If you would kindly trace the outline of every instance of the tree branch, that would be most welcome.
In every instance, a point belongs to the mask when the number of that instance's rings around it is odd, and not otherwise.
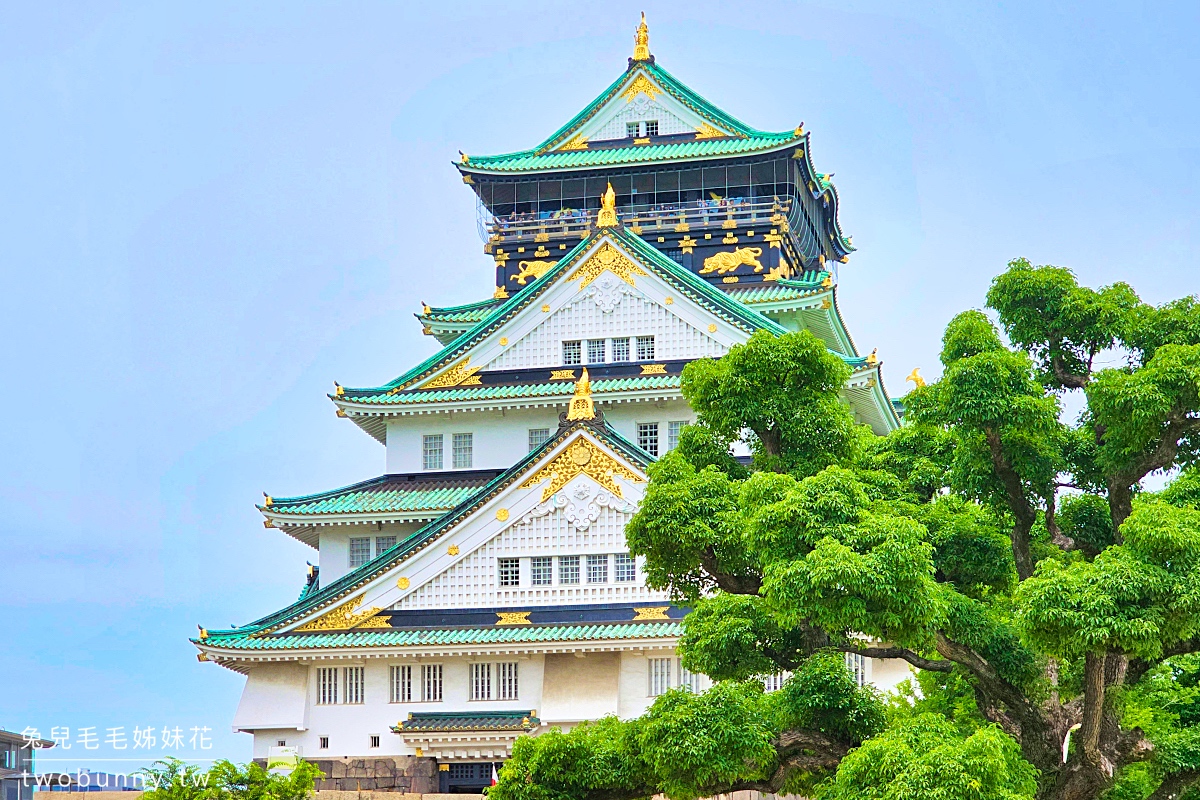
[[[1151,472],[1172,466],[1177,458],[1179,442],[1188,433],[1200,430],[1200,417],[1192,416],[1188,410],[1177,407],[1170,412],[1165,421],[1166,426],[1158,442],[1153,448],[1131,463],[1127,469],[1118,472],[1110,477],[1108,484],[1110,511],[1115,533],[1115,542],[1119,544],[1123,541],[1119,528],[1132,511],[1133,486]],[[1102,429],[1097,431],[1098,438],[1102,438]]]
[[[701,566],[714,581],[720,589],[730,594],[745,595],[758,595],[762,584],[761,576],[756,575],[740,576],[727,573],[720,569],[719,561],[714,548],[710,546],[701,553],[700,558]]]
[[[849,642],[841,645],[835,645],[834,649],[844,652],[855,653],[867,657],[879,659],[902,659],[921,670],[949,673],[953,667],[953,662],[942,659],[929,659],[905,648],[895,646],[889,647],[861,647]]]
[[[1010,534],[1016,567],[1020,581],[1032,577],[1034,564],[1030,550],[1029,533],[1036,521],[1037,513],[1025,494],[1020,477],[1012,466],[1004,452],[1001,438],[997,430],[989,427],[985,429],[985,436],[990,452],[994,471],[1004,487],[1008,504],[1014,516],[1015,522]]]
[[[1200,782],[1200,771],[1190,770],[1185,770],[1167,776],[1155,791],[1146,800],[1176,800],[1188,789]]]
[[[1066,367],[1065,362],[1061,355],[1055,355],[1050,358],[1051,371],[1056,381],[1065,388],[1074,389],[1083,389],[1090,383],[1091,377],[1090,373],[1082,375],[1070,372]],[[1061,340],[1057,343],[1061,348]]]

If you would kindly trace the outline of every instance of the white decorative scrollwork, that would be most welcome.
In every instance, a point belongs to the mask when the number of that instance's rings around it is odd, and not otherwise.
[[[606,490],[591,486],[587,483],[578,483],[569,490],[557,492],[549,499],[530,510],[524,520],[545,516],[559,510],[563,510],[567,523],[580,531],[586,530],[599,519],[603,509],[608,508],[619,512],[630,513],[636,510],[636,506]]]
[[[623,296],[635,294],[626,283],[611,274],[604,273],[589,286],[586,293],[588,297],[592,298],[603,313],[610,314],[619,306]]]

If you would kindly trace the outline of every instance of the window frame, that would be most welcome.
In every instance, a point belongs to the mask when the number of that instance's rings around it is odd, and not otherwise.
[[[562,364],[565,366],[581,366],[583,363],[583,347],[582,340],[562,340],[561,347]]]
[[[617,553],[613,555],[613,582],[618,583],[629,583],[636,582],[637,578],[637,564],[636,557],[629,553]],[[622,577],[623,573],[628,577]]]
[[[678,447],[682,431],[684,427],[689,424],[687,421],[679,420],[669,420],[667,423],[666,452],[669,452]]]
[[[452,469],[471,469],[473,465],[473,432],[452,433]]]
[[[423,469],[427,471],[444,469],[444,434],[423,434],[422,439],[422,461]]]
[[[607,340],[603,339],[586,339],[586,364],[590,365],[595,364],[602,364],[606,363],[607,355]],[[598,348],[598,358],[594,358],[594,348]]]
[[[365,667],[361,666],[342,667],[344,696],[341,704],[350,705],[360,705],[365,704]]]
[[[367,537],[352,537],[348,538],[347,561],[349,569],[356,569],[372,560],[372,537]],[[362,558],[356,561],[356,557]]]
[[[656,357],[655,335],[649,335],[647,336],[635,336],[636,361],[653,361]]]
[[[576,586],[581,585],[582,573],[581,557],[577,555],[558,556],[558,571],[559,585],[563,585]],[[566,562],[569,569],[570,579],[564,577],[564,562]]]
[[[317,667],[317,705],[338,705],[339,667]]]
[[[472,662],[470,666],[469,693],[468,701],[473,702],[491,701],[492,697],[492,662]]]
[[[444,668],[441,662],[421,664],[421,702],[426,703],[443,701]]]
[[[535,556],[530,558],[530,582],[531,586],[552,586],[553,582],[554,568],[552,556]]]
[[[660,453],[660,430],[661,424],[658,422],[638,422],[636,425],[636,443],[638,447],[653,456],[658,457]]]
[[[609,583],[610,570],[609,565],[610,560],[608,554],[590,554],[586,556],[586,572],[587,584],[592,585],[604,585]],[[598,573],[601,566],[603,571],[603,580],[594,580],[593,575]]]
[[[631,353],[630,344],[630,337],[617,337],[612,339],[612,363],[627,363],[631,362],[630,353]],[[623,349],[623,357],[617,354]]]
[[[537,449],[543,444],[550,439],[551,435],[550,427],[544,428],[532,428],[528,429],[528,452],[532,452]]]
[[[390,703],[412,703],[414,694],[413,690],[414,676],[413,665],[409,664],[390,665],[389,682]]]
[[[498,557],[496,569],[497,581],[497,586],[507,588],[520,587],[520,559],[517,557]]]

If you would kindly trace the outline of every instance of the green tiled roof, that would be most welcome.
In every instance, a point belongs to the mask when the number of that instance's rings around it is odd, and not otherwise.
[[[659,622],[573,625],[507,626],[480,628],[366,630],[360,631],[253,636],[247,633],[229,632],[211,633],[202,643],[209,647],[245,651],[265,651],[357,647],[439,646],[490,644],[560,642],[676,637],[682,635],[682,625],[679,621]]]
[[[729,295],[740,302],[750,304],[768,303],[801,298],[823,289],[822,282],[830,273],[822,271],[806,271],[799,279],[788,279],[736,287],[728,290]]]
[[[429,322],[464,323],[477,323],[486,317],[490,311],[502,304],[503,300],[493,299],[485,300],[451,307],[431,308],[429,313],[416,315],[420,320]]]
[[[559,396],[568,397],[573,394],[574,381],[557,381],[548,383],[530,384],[456,387],[433,390],[417,390],[393,393],[385,392],[373,395],[356,395],[352,399],[358,403],[385,405],[402,405],[425,403]],[[678,388],[680,384],[680,375],[656,375],[592,380],[591,385],[594,394],[599,394],[659,388]]]
[[[474,471],[465,475],[450,473],[435,475],[386,475],[337,489],[305,496],[272,499],[271,505],[258,506],[260,510],[272,514],[307,515],[357,513],[378,513],[435,510],[448,510],[456,506],[497,475],[499,471]]]
[[[397,733],[414,732],[496,731],[530,731],[541,723],[532,710],[527,711],[483,711],[473,715],[454,712],[411,712],[408,719],[393,727],[392,731]]]

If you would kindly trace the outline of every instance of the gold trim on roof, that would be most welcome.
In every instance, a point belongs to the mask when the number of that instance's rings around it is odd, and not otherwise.
[[[520,485],[520,489],[530,488],[545,480],[550,480],[542,492],[542,502],[546,501],[577,476],[584,474],[618,497],[623,497],[620,486],[614,478],[619,477],[634,482],[644,482],[641,478],[585,438],[579,438],[549,463]]]
[[[614,227],[618,224],[616,212],[616,199],[615,192],[609,182],[607,188],[601,198],[601,208],[598,214],[597,223],[597,228]]]
[[[586,420],[591,420],[595,418],[595,411],[588,372],[585,366],[579,381],[575,384],[574,395],[568,408],[567,421]]]
[[[381,609],[373,606],[361,611],[357,610],[364,599],[360,596],[294,629],[297,632],[348,630],[357,626],[375,616]],[[369,627],[379,627],[376,623]]]
[[[703,139],[722,138],[731,135],[723,131],[708,123],[703,123],[696,127],[696,139],[700,140]]]
[[[470,355],[443,373],[435,377],[423,385],[421,389],[431,389],[453,387],[463,385],[481,385],[480,377],[476,373],[480,372],[481,366],[469,367]]]
[[[532,624],[529,617],[532,612],[528,611],[520,612],[496,612],[498,619],[495,624],[496,626],[515,625],[527,625]]]
[[[670,620],[667,614],[669,607],[634,607],[635,616],[632,621]]]
[[[581,279],[580,290],[584,289],[606,270],[611,272],[629,285],[635,286],[634,274],[644,276],[649,274],[608,242],[604,242],[591,256],[578,267],[568,280]]]
[[[651,57],[649,46],[649,34],[644,12],[642,12],[640,23],[635,33],[635,47],[633,57],[633,61],[648,61]]]
[[[588,138],[581,133],[575,136],[558,148],[559,151],[576,151],[588,149]]]
[[[650,100],[654,100],[658,94],[662,94],[663,90],[648,77],[644,73],[640,72],[622,93],[622,97],[629,103],[639,94],[645,93]]]

